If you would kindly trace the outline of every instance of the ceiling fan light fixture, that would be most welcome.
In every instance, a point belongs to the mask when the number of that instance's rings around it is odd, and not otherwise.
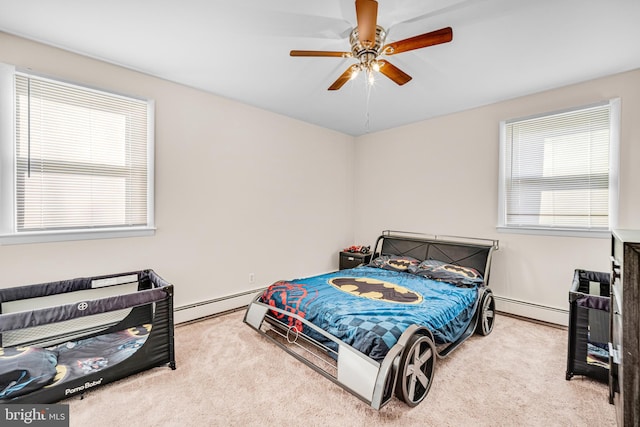
[[[354,80],[358,76],[360,71],[360,67],[356,65],[354,65],[353,67],[352,65],[351,71],[350,80]]]

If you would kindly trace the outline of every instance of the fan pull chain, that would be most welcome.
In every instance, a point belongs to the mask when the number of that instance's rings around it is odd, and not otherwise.
[[[366,98],[365,119],[365,133],[369,133],[370,131],[370,104],[371,90],[373,85],[371,84],[367,81],[365,84],[366,90]],[[372,71],[368,71],[369,74]]]

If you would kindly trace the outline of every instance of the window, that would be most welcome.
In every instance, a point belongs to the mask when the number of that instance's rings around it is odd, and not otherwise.
[[[0,242],[7,243],[144,235],[153,234],[153,102],[124,96],[19,72],[5,66],[4,87],[8,85],[7,74],[11,79],[12,106],[11,123],[12,135],[5,134],[0,137],[2,164],[8,166],[1,174],[0,198],[3,204]],[[1,108],[0,113],[5,124],[7,108]]]
[[[616,217],[617,205],[619,126],[619,99],[572,110],[501,122],[499,214],[498,229],[519,232],[544,233],[588,236],[607,235]]]

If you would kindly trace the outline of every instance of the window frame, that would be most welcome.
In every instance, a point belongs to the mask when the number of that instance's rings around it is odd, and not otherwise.
[[[42,74],[20,69],[12,65],[0,63],[0,245],[86,240],[110,238],[121,238],[149,236],[155,234],[154,192],[155,160],[155,102],[149,99],[138,97]],[[147,103],[147,187],[146,191],[147,201],[147,224],[140,226],[121,226],[98,228],[83,228],[29,231],[18,231],[16,222],[17,172],[15,129],[15,74],[21,74],[41,78],[90,90],[138,100]]]
[[[610,238],[611,230],[617,226],[618,212],[619,164],[621,103],[620,98],[613,98],[605,101],[522,117],[499,121],[499,156],[498,223],[496,227],[497,231],[505,233],[598,238]],[[608,230],[591,229],[582,227],[524,226],[511,225],[506,223],[507,213],[507,167],[508,163],[506,158],[508,138],[506,132],[507,125],[511,123],[552,116],[570,112],[574,112],[604,105],[609,105],[609,132],[610,136],[609,143],[609,177],[608,200]]]

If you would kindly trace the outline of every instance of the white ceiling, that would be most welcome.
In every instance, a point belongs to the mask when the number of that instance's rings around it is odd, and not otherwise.
[[[337,91],[326,90],[355,60],[347,58],[290,58],[290,49],[350,51],[348,35],[356,24],[354,0],[0,0],[0,30],[120,65],[352,135],[376,131],[640,67],[640,0],[379,0],[378,24],[388,30],[387,43],[449,26],[453,28],[453,42],[390,56],[386,59],[413,77],[405,86],[398,86],[381,74],[369,91],[363,74]]]

